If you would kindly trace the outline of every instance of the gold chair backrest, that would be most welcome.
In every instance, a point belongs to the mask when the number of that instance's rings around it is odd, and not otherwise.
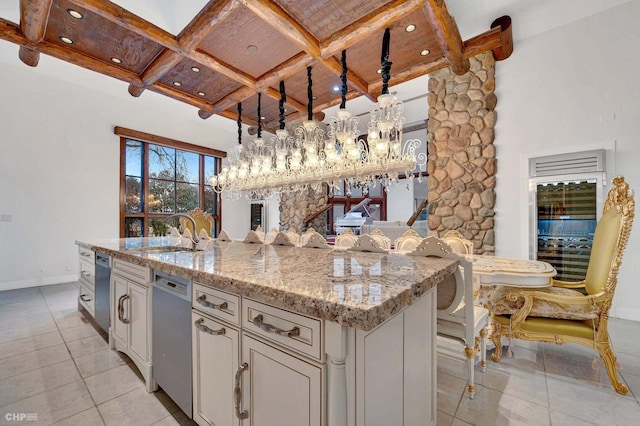
[[[200,231],[204,229],[208,237],[212,237],[212,231],[214,223],[213,216],[205,212],[201,208],[197,208],[192,211],[188,213],[194,220],[197,228],[194,232],[191,222],[184,218],[180,218],[180,223],[183,229],[187,228],[194,235],[199,235]]]
[[[596,227],[589,262],[585,279],[585,288],[588,294],[595,294],[602,291],[613,292],[617,283],[617,276],[621,264],[622,256],[628,240],[634,215],[635,205],[634,199],[629,192],[629,188],[623,177],[615,177],[613,181],[613,186],[609,191],[604,205],[603,214]]]

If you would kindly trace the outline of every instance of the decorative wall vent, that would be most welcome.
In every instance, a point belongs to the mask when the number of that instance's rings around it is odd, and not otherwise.
[[[531,158],[529,161],[529,177],[549,176],[593,172],[605,172],[605,150],[595,150]]]

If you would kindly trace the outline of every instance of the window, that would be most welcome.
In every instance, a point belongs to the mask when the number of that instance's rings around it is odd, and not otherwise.
[[[214,192],[209,179],[216,174],[222,157],[227,156],[224,152],[172,140],[132,130],[116,127],[114,132],[121,137],[121,191],[120,214],[120,237],[149,236],[149,228],[154,220],[161,220],[174,213],[184,213],[199,208],[213,215],[215,222],[213,236],[220,231],[221,204],[219,195]]]

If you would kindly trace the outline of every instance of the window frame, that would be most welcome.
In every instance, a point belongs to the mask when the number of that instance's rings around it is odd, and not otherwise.
[[[143,132],[116,126],[113,133],[120,137],[120,163],[119,226],[119,236],[124,239],[126,218],[141,218],[144,224],[142,236],[147,237],[150,220],[164,218],[174,213],[153,213],[148,211],[149,187],[149,144],[159,145],[178,150],[199,154],[199,181],[198,185],[199,197],[198,207],[204,210],[205,200],[205,187],[210,185],[204,181],[205,155],[214,158],[215,170],[220,170],[222,159],[228,156],[226,152]],[[142,180],[143,190],[143,199],[140,213],[127,213],[125,208],[126,204],[126,139],[142,142],[143,152]],[[222,209],[222,196],[214,192],[216,210],[213,215],[215,222],[216,234],[221,231]]]

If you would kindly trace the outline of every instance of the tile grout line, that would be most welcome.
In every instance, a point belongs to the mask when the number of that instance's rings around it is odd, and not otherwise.
[[[58,331],[63,339],[64,344],[70,356],[78,374],[84,386],[86,391],[90,398],[93,404],[93,407],[88,408],[79,412],[75,413],[70,416],[66,417],[55,422],[58,423],[64,420],[79,414],[92,408],[95,408],[103,424],[106,425],[106,422],[101,413],[96,402],[87,385],[85,379],[82,375],[79,369],[75,358],[71,352],[69,348],[68,343],[64,338],[58,324],[54,318],[54,322]],[[41,293],[43,298],[44,298],[50,313],[53,317],[50,305],[42,293],[41,288],[42,287],[38,287]]]

